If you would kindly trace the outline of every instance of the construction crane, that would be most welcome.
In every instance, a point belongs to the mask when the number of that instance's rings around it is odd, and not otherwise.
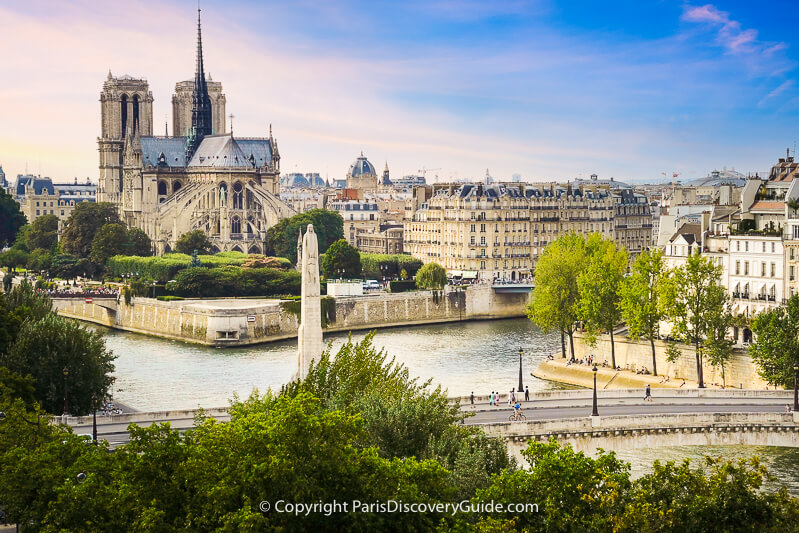
[[[433,168],[429,169],[423,166],[422,168],[417,171],[419,175],[421,175],[425,180],[426,181],[426,172],[431,171],[437,171],[442,169],[440,168]],[[436,174],[436,178],[438,177]]]

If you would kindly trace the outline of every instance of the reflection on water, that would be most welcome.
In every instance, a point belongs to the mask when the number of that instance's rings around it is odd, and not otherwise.
[[[631,464],[631,472],[635,479],[651,472],[653,460],[658,460],[662,462],[673,461],[679,463],[685,458],[690,459],[692,467],[702,467],[705,463],[703,459],[705,456],[720,457],[725,460],[734,460],[750,458],[756,455],[775,479],[765,483],[765,489],[774,490],[784,485],[794,497],[799,497],[799,449],[786,447],[750,446],[684,446],[664,447],[616,452],[617,457]]]
[[[296,367],[296,340],[236,348],[214,348],[154,338],[105,328],[107,346],[117,355],[114,392],[115,399],[142,411],[224,406],[235,392],[244,397],[254,389],[278,388],[290,379]],[[383,329],[377,333],[374,342],[407,366],[412,374],[423,379],[432,378],[434,385],[440,384],[450,395],[487,394],[494,390],[505,392],[518,385],[519,347],[525,349],[522,360],[526,384],[532,391],[554,388],[558,386],[529,376],[532,369],[545,359],[546,354],[558,349],[559,344],[557,336],[541,334],[526,318]],[[334,353],[347,338],[346,334],[325,335],[325,341],[332,341]],[[353,333],[354,340],[361,340],[367,332]]]

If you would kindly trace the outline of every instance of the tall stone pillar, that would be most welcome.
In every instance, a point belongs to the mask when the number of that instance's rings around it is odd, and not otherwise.
[[[298,366],[297,377],[303,380],[307,375],[311,361],[319,358],[323,349],[322,338],[321,305],[318,253],[318,241],[312,224],[308,224],[306,232],[302,240],[301,281],[301,323],[298,330]]]

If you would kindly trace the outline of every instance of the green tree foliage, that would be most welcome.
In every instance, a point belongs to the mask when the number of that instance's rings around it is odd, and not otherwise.
[[[281,393],[292,397],[306,391],[320,399],[325,409],[340,410],[346,413],[359,413],[363,419],[367,437],[363,444],[377,447],[383,457],[403,457],[434,458],[451,471],[453,476],[465,483],[459,492],[463,496],[465,486],[473,493],[475,488],[488,486],[491,474],[497,474],[513,464],[503,443],[494,439],[489,439],[473,426],[466,427],[457,424],[464,416],[457,406],[449,403],[445,392],[438,387],[432,388],[429,382],[420,383],[417,378],[412,378],[407,368],[373,345],[374,333],[370,333],[358,344],[349,339],[333,357],[329,347],[311,367],[305,380],[301,382],[291,382]]]
[[[123,224],[117,223],[110,223],[102,226],[96,233],[91,243],[91,249],[89,259],[98,264],[103,265],[110,256],[125,254],[128,237],[127,229]]]
[[[379,254],[362,252],[360,253],[363,276],[367,278],[381,279],[382,277],[406,279],[408,275],[415,276],[417,272],[423,265],[422,261],[409,255],[399,254]],[[405,278],[400,278],[403,269],[406,273]]]
[[[628,264],[628,256],[626,250],[617,248],[615,242],[604,239],[597,233],[590,235],[586,246],[587,256],[584,269],[578,276],[577,283],[580,296],[578,307],[578,316],[585,326],[587,334],[586,338],[590,344],[595,345],[597,336],[602,329],[610,334],[612,368],[616,367],[615,354],[614,331],[621,320],[620,299],[620,290]]]
[[[425,264],[417,273],[416,278],[416,286],[421,289],[442,290],[447,282],[446,272],[442,266],[434,262]]]
[[[578,318],[579,294],[578,277],[585,267],[586,259],[586,249],[584,237],[573,233],[569,233],[555,240],[545,248],[535,267],[535,287],[527,312],[529,319],[544,331],[558,330],[561,334],[562,356],[566,358],[566,352],[564,336],[569,336],[571,357],[574,358],[574,347],[573,336]]]
[[[75,322],[50,313],[40,320],[29,320],[23,323],[15,341],[4,355],[0,356],[0,364],[19,374],[30,374],[35,381],[37,400],[47,412],[62,413],[66,396],[68,389],[70,413],[81,415],[91,412],[92,395],[103,398],[112,382],[113,356],[106,348],[101,334],[86,328]],[[64,376],[63,369],[68,370],[68,376]]]
[[[106,224],[121,224],[117,208],[114,204],[106,202],[95,203],[91,202],[79,202],[65,223],[61,239],[61,245],[64,252],[80,258],[88,258],[91,252],[92,241],[99,230]]]
[[[752,325],[755,341],[750,345],[749,352],[753,360],[757,364],[760,374],[767,382],[781,385],[787,388],[793,388],[794,366],[799,364],[799,294],[790,297],[785,305],[760,313],[754,320]]]
[[[299,295],[301,278],[299,273],[293,270],[287,271],[269,268],[245,268],[234,266],[225,266],[216,268],[192,267],[184,269],[177,273],[174,282],[167,285],[167,289],[177,295],[185,297],[211,297],[274,296]]]
[[[45,272],[50,270],[52,259],[52,255],[50,251],[41,248],[37,248],[28,254],[27,269],[39,272]]]
[[[15,242],[19,229],[25,225],[26,221],[25,216],[21,213],[19,204],[14,199],[11,195],[7,194],[4,189],[0,188],[0,248]]]
[[[721,267],[712,260],[697,253],[688,257],[685,264],[673,270],[662,284],[663,309],[672,327],[671,335],[688,344],[693,344],[695,349],[698,380],[700,388],[704,387],[703,372],[703,348],[712,340],[715,329],[728,307],[728,296],[725,288],[721,283]]]
[[[297,244],[300,231],[305,232],[308,224],[313,224],[318,241],[319,253],[324,254],[335,241],[344,238],[343,223],[342,217],[336,212],[323,209],[313,209],[282,220],[267,230],[266,244],[269,254],[289,259],[295,265],[297,261]]]
[[[38,321],[52,312],[52,301],[46,296],[36,292],[30,283],[24,282],[4,294],[0,294],[0,356],[8,351],[17,338],[23,323],[27,321]]]
[[[322,258],[321,269],[327,279],[341,277],[351,279],[361,277],[361,265],[360,254],[356,248],[350,245],[343,239],[339,239],[331,244]]]
[[[653,374],[657,376],[657,367],[655,341],[659,334],[659,323],[666,318],[661,304],[662,283],[666,272],[661,251],[657,250],[652,251],[646,250],[641,253],[633,263],[631,275],[624,280],[620,288],[620,305],[622,317],[628,328],[628,334],[631,339],[637,339],[644,338],[649,340],[652,352],[652,364]]]
[[[14,247],[0,254],[0,265],[7,268],[12,271],[16,271],[17,268],[21,268],[26,266],[29,260],[29,254],[25,251],[19,248]]]
[[[153,249],[151,240],[147,234],[142,230],[138,228],[130,228],[127,233],[127,246],[123,255],[143,256],[144,257],[151,256],[153,253]]]
[[[36,218],[30,226],[30,229],[25,233],[24,244],[27,250],[32,251],[38,249],[50,250],[54,247],[58,240],[58,228],[59,220],[57,216],[48,214]]]
[[[182,234],[175,246],[175,251],[182,254],[190,255],[195,251],[199,254],[207,254],[211,252],[212,245],[206,233],[202,229],[198,229]]]

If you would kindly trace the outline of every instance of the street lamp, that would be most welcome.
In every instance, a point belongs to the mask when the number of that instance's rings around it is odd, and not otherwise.
[[[97,406],[96,402],[97,398],[96,393],[92,393],[92,415],[93,421],[92,430],[93,444],[97,445],[97,425],[96,414]]]
[[[69,392],[68,383],[69,371],[68,367],[64,367],[62,372],[64,379],[64,406],[63,415],[68,417],[69,411]]]
[[[599,416],[598,410],[597,389],[597,373],[598,369],[595,363],[592,370],[593,372],[593,409],[592,416]]]
[[[519,375],[518,390],[520,393],[524,390],[523,381],[522,361],[523,351],[522,347],[520,347],[519,350]]]
[[[799,364],[795,363],[793,368],[794,370],[794,404],[793,408],[794,412],[799,412]]]

